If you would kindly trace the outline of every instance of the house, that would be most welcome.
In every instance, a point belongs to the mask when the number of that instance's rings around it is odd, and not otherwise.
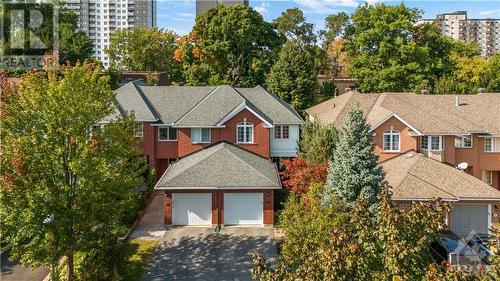
[[[394,195],[393,199],[401,203],[423,200],[440,197],[454,204],[448,221],[449,226],[459,233],[464,234],[474,230],[482,233],[491,227],[492,221],[497,221],[499,210],[496,204],[500,202],[500,139],[500,94],[490,93],[457,96],[451,95],[427,95],[407,93],[389,93],[363,94],[352,91],[305,110],[311,119],[315,119],[324,124],[332,123],[341,128],[350,108],[357,106],[363,110],[373,133],[374,150],[387,174],[387,180],[393,189]]]
[[[299,114],[288,104],[259,86],[252,88],[234,88],[226,85],[214,87],[166,86],[147,86],[140,82],[131,82],[116,90],[116,97],[119,111],[134,113],[136,121],[135,136],[141,139],[141,147],[150,167],[155,168],[159,177],[155,189],[165,191],[165,223],[174,225],[273,224],[274,202],[274,190],[281,187],[275,162],[297,156],[297,143],[299,136],[299,127],[303,121]]]

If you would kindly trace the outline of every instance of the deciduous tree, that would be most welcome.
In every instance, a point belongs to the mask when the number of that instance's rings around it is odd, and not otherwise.
[[[82,62],[91,58],[93,51],[93,43],[87,35],[82,31],[78,29],[78,16],[73,12],[64,12],[60,14],[60,26],[59,24],[60,36],[59,41],[60,59],[61,63],[66,63],[68,62],[73,65],[79,61]]]
[[[277,18],[273,21],[273,25],[280,35],[289,40],[296,40],[300,42],[304,45],[311,45],[316,43],[317,37],[314,31],[314,24],[307,22],[302,11],[298,8],[291,8],[286,10]]]
[[[0,202],[0,212],[2,219],[1,237],[12,244],[12,257],[19,260],[25,265],[36,267],[41,265],[55,268],[61,255],[67,257],[67,280],[74,280],[74,253],[89,251],[102,236],[116,235],[115,229],[121,225],[121,218],[127,214],[136,197],[135,187],[143,181],[141,175],[144,171],[144,158],[139,156],[137,141],[133,136],[134,120],[128,116],[119,117],[105,126],[103,131],[93,126],[114,112],[114,96],[109,86],[107,77],[101,75],[99,67],[86,63],[62,68],[60,72],[36,72],[24,76],[17,89],[2,93],[1,114],[2,122],[0,122],[2,150],[0,161],[2,168]]]

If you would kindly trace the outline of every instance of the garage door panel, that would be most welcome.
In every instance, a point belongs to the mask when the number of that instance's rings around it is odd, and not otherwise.
[[[227,225],[259,225],[263,224],[263,193],[224,193],[224,223]]]
[[[173,206],[172,211],[173,221],[173,225],[190,225],[194,226],[201,225],[211,225],[211,214],[212,204],[211,199],[212,197],[210,193],[199,193],[201,194],[189,193],[184,194],[182,193],[173,193]]]
[[[487,234],[489,230],[489,218],[488,205],[485,204],[481,205],[474,205],[458,204],[453,206],[451,214],[452,214],[452,231],[456,232],[459,235],[465,237],[472,231],[474,231],[479,234]]]

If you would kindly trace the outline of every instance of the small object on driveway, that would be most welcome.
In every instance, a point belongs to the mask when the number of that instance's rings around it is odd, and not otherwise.
[[[218,225],[214,227],[214,231],[215,233],[219,233],[221,229],[220,225]]]

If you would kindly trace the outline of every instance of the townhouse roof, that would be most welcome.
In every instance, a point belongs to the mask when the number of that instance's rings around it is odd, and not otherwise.
[[[380,164],[386,173],[386,180],[391,188],[393,200],[415,201],[420,200],[429,200],[433,198],[439,198],[449,201],[500,201],[500,192],[491,186],[469,174],[450,165],[436,160],[413,151],[408,152],[382,162]]]
[[[301,124],[303,120],[293,107],[259,86],[252,88],[234,88],[228,85],[216,86],[148,86],[135,80],[123,86],[116,91],[116,99],[124,112],[134,112],[135,116],[138,121],[158,123],[178,127],[219,127],[231,116],[244,109],[250,110],[270,126],[277,124]]]
[[[482,93],[470,95],[428,95],[409,93],[380,93],[364,94],[351,91],[305,110],[310,115],[317,119],[320,123],[327,124],[333,123],[339,126],[343,124],[349,110],[358,105],[363,111],[369,123],[373,129],[391,117],[395,116],[415,129],[417,134],[456,134],[483,133],[493,135],[500,135],[500,93]]]
[[[188,155],[171,164],[167,170],[158,182],[155,189],[251,189],[277,189],[281,188],[280,182],[276,165],[269,160],[259,155],[229,143],[225,142],[220,142]]]

